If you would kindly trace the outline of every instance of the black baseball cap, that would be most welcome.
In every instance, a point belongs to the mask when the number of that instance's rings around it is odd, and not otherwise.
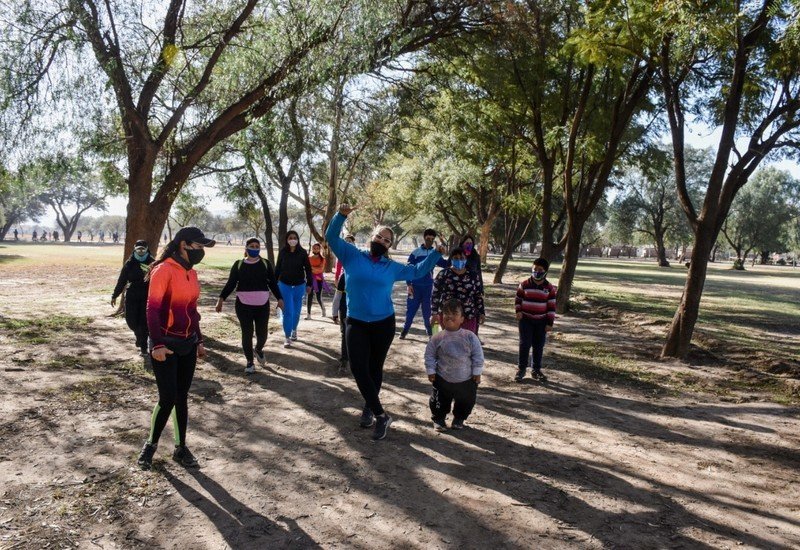
[[[173,239],[176,242],[180,242],[185,241],[194,243],[198,243],[210,248],[216,244],[215,240],[206,238],[202,231],[195,227],[182,227],[175,235]]]

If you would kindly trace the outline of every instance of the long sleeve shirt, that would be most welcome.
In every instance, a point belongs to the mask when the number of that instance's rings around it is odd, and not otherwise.
[[[439,313],[445,301],[452,298],[458,299],[461,303],[464,310],[465,319],[472,319],[485,314],[483,288],[476,274],[467,270],[461,275],[457,274],[451,267],[439,272],[434,282],[431,305],[433,314]]]
[[[277,285],[276,278],[271,263],[267,260],[262,258],[258,261],[253,263],[242,260],[235,262],[231,269],[227,283],[220,293],[220,297],[225,301],[235,288],[237,292],[247,292],[270,291],[277,300],[282,299],[280,291]]]
[[[275,268],[276,279],[286,285],[293,286],[304,284],[309,287],[313,285],[312,278],[312,271],[307,252],[301,246],[296,246],[293,252],[287,247],[280,250],[277,262]]]
[[[517,289],[515,301],[515,310],[522,313],[523,318],[538,320],[546,320],[547,324],[552,326],[556,316],[556,287],[550,283],[545,279],[540,283],[536,283],[532,277],[521,282]]]
[[[428,375],[434,374],[440,376],[448,382],[455,383],[463,382],[474,376],[481,374],[484,366],[484,357],[481,345],[477,335],[466,329],[460,328],[455,331],[443,330],[434,335],[427,344],[424,357],[426,371]]]
[[[147,323],[150,337],[154,344],[153,349],[164,347],[164,337],[187,339],[197,336],[198,342],[203,342],[199,324],[200,316],[196,304],[200,294],[200,288],[196,271],[187,265],[183,265],[174,258],[169,258],[152,269],[146,311]]]
[[[340,234],[346,217],[338,213],[331,220],[326,233],[326,240],[333,251],[342,263],[347,274],[346,285],[348,316],[361,321],[372,322],[384,319],[394,314],[392,295],[393,286],[396,281],[413,280],[418,278],[431,270],[435,264],[442,256],[436,251],[430,254],[423,263],[413,266],[407,266],[384,257],[375,258],[367,251],[363,251],[341,238]]]
[[[430,254],[436,250],[433,247],[427,248],[423,245],[414,250],[409,256],[407,262],[408,265],[415,266],[425,261]],[[422,286],[431,286],[433,283],[433,269],[416,280],[406,280],[407,285]],[[436,262],[436,266],[444,268],[449,266],[448,260],[441,258]]]
[[[145,279],[145,276],[149,270],[149,265],[155,261],[153,257],[149,254],[144,262],[139,262],[132,254],[126,262],[121,270],[118,280],[112,295],[114,299],[118,297],[128,284],[128,292],[127,296],[131,298],[135,297],[145,299],[148,292],[148,283]]]

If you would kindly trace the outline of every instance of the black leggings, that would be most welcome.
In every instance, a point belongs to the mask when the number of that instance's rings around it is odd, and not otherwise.
[[[383,366],[389,349],[395,334],[396,327],[394,314],[384,319],[373,322],[366,322],[347,317],[346,344],[352,373],[368,408],[377,416],[384,413],[379,397],[383,376]]]
[[[341,360],[345,361],[349,360],[346,341],[346,326],[347,310],[346,295],[342,293],[341,298],[339,312],[341,339]]]
[[[192,382],[197,360],[197,347],[195,344],[186,356],[175,353],[166,356],[166,361],[152,360],[153,369],[158,387],[159,399],[153,411],[151,419],[151,429],[148,441],[151,445],[156,445],[167,422],[174,409],[174,437],[176,445],[185,445],[186,433],[188,421],[188,393]]]
[[[237,298],[235,304],[235,311],[241,327],[242,341],[242,347],[248,363],[253,363],[253,337],[254,331],[256,336],[256,343],[255,348],[258,352],[262,352],[267,339],[267,333],[269,317],[269,302],[261,306],[253,306],[244,304]]]
[[[134,333],[136,341],[136,346],[143,351],[147,351],[148,330],[146,316],[146,312],[147,296],[138,296],[126,294],[125,305],[125,316],[126,322],[129,327]]]
[[[312,290],[312,292],[308,294],[306,298],[307,308],[307,314],[310,315],[311,313],[312,301],[312,297],[315,296],[324,314],[324,306],[322,300],[321,294],[322,290],[320,285],[320,287],[317,291]]]

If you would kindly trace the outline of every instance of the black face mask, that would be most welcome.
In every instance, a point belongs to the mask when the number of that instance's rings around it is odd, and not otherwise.
[[[204,249],[188,249],[186,250],[188,257],[189,263],[193,266],[199,263],[203,260],[205,253]]]
[[[378,242],[372,241],[370,244],[370,251],[371,255],[376,256],[384,256],[389,249],[383,244]]]

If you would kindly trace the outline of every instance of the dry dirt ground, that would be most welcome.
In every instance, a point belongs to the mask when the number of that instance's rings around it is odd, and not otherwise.
[[[135,463],[156,397],[155,382],[138,357],[123,319],[107,317],[115,272],[107,267],[37,268],[12,264],[0,265],[0,383],[3,389],[0,429],[0,548],[536,548],[787,548],[800,546],[798,409],[775,404],[758,393],[721,398],[698,384],[680,385],[678,381],[733,377],[723,367],[656,362],[657,341],[645,331],[631,332],[611,318],[593,315],[591,309],[557,320],[557,330],[545,353],[549,384],[512,383],[517,341],[510,306],[512,285],[491,287],[488,323],[481,331],[488,359],[476,409],[463,432],[438,434],[431,429],[422,356],[425,342],[419,319],[408,340],[395,340],[387,364],[383,400],[396,421],[385,441],[374,442],[357,423],[361,402],[352,378],[336,374],[339,328],[318,315],[301,323],[299,344],[285,351],[276,331],[267,344],[269,367],[245,377],[231,301],[221,315],[212,310],[224,271],[205,270],[202,305],[210,358],[199,366],[190,397],[189,445],[201,461],[201,469],[185,470],[170,460],[171,428],[163,435],[153,472],[140,472]],[[398,284],[398,316],[405,311]]]

